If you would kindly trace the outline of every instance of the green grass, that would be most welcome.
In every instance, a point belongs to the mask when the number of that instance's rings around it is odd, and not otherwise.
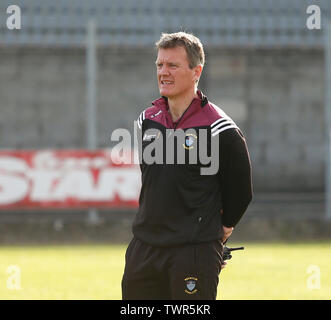
[[[234,252],[233,257],[228,266],[221,273],[218,294],[218,299],[279,299],[283,300],[312,299],[331,299],[331,243],[293,244],[248,244],[245,245],[245,251]],[[316,288],[317,283],[317,269],[320,273],[320,289]],[[308,273],[310,266],[315,266],[312,273]],[[308,288],[311,283],[312,287]]]
[[[120,286],[124,265],[124,257],[126,245],[83,245],[79,246],[17,247],[0,247],[0,299],[121,299],[121,290]],[[218,291],[218,299],[331,299],[331,243],[283,244],[260,244],[246,243],[244,251],[234,252],[232,259],[221,273]],[[317,277],[316,273],[307,273],[309,265],[316,265],[320,271],[320,289],[308,289],[309,277]],[[20,284],[16,272],[7,273],[8,267],[14,265],[20,268]],[[17,290],[9,288],[15,284],[21,287]],[[309,283],[317,284],[316,280]],[[231,247],[237,245],[231,243]]]

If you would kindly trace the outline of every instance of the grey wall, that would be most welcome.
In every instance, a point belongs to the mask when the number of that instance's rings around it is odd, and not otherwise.
[[[86,142],[85,128],[86,124],[86,90],[85,51],[76,49],[0,49],[0,143],[2,148],[43,148],[52,147],[56,148],[85,147]],[[148,51],[144,50],[134,52],[123,49],[119,50],[100,50],[98,56],[99,60],[98,81],[98,134],[100,147],[109,147],[110,133],[118,127],[131,128],[132,124],[149,101],[158,96],[154,73],[155,59],[153,50]]]
[[[266,50],[248,49],[207,49],[206,54],[207,61],[201,83],[201,87],[210,100],[224,109],[240,126],[246,136],[252,160],[255,191],[322,191],[324,187],[324,157],[325,129],[323,113],[324,75],[323,50],[283,49]],[[85,52],[80,49],[65,49],[7,48],[1,47],[0,52],[0,148],[82,148],[86,146],[85,125]],[[103,48],[98,51],[99,64],[98,85],[98,125],[99,147],[110,147],[110,132],[119,127],[132,129],[133,122],[144,108],[154,99],[158,97],[154,62],[156,53],[153,49]]]
[[[253,165],[255,190],[312,191],[321,191],[324,187],[325,134],[324,111],[324,60],[323,52],[318,50],[297,50],[293,49],[273,50],[253,50],[210,52],[208,69],[209,73],[208,84],[208,95],[222,104],[226,111],[236,119],[241,119],[239,123],[247,137]]]

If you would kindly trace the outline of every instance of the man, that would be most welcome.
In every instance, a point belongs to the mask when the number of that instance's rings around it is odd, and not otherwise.
[[[141,155],[142,186],[139,201],[139,211],[133,223],[133,238],[127,249],[125,270],[122,281],[122,299],[216,299],[220,270],[226,265],[222,258],[224,244],[241,218],[252,198],[251,167],[245,139],[239,128],[223,111],[208,100],[197,87],[203,68],[205,58],[202,43],[195,36],[182,32],[170,34],[162,34],[161,38],[156,44],[158,52],[156,63],[158,84],[161,97],[153,102],[152,106],[143,111],[138,119],[139,134],[142,138]],[[202,162],[190,163],[185,157],[184,163],[179,161],[179,150],[183,150],[186,156],[196,148],[202,148],[203,144],[197,144],[203,138],[200,130],[206,130],[208,154],[212,153],[213,141],[217,141],[219,164],[219,169],[213,174],[201,174],[201,168],[206,167]],[[178,162],[157,161],[152,164],[145,156],[149,148],[155,144],[154,156],[157,148],[156,141],[164,142],[178,132],[185,132],[185,141],[175,146],[174,156]],[[167,160],[170,151],[163,143],[160,150],[166,151],[160,160]],[[187,133],[194,128],[194,133]]]

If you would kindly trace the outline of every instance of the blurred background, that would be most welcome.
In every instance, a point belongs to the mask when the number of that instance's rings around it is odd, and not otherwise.
[[[115,129],[124,128],[133,133],[133,122],[158,94],[155,69],[156,52],[153,46],[163,32],[187,31],[193,33],[201,39],[206,52],[206,62],[199,88],[235,120],[246,136],[253,168],[254,200],[233,235],[234,240],[269,240],[325,239],[331,236],[331,214],[328,210],[329,153],[328,138],[331,100],[328,96],[327,82],[331,77],[330,49],[331,35],[327,31],[327,18],[331,11],[330,1],[289,0],[204,0],[160,1],[134,0],[38,0],[14,1],[0,0],[0,244],[24,243],[101,242],[127,242],[131,237],[131,223],[137,209],[140,177],[136,167],[115,166],[109,162],[109,150],[113,145],[110,138]],[[20,7],[21,15],[21,29],[9,29],[7,8],[14,4]],[[317,10],[306,11],[311,4],[320,7],[320,19],[311,17]],[[92,197],[82,185],[90,183]],[[103,182],[102,188],[109,191],[101,196],[98,189]],[[309,29],[307,25],[310,16],[315,29]]]
[[[190,31],[201,39],[206,52],[206,63],[199,85],[204,94],[233,118],[245,134],[252,162],[254,193],[253,201],[231,237],[228,245],[245,245],[245,252],[237,251],[228,266],[222,272],[217,299],[329,299],[331,290],[330,256],[331,224],[331,90],[331,26],[329,21],[331,4],[330,0],[180,0],[14,0],[0,0],[0,299],[121,299],[120,281],[123,274],[125,251],[132,236],[131,225],[136,213],[140,188],[140,172],[136,164],[117,164],[111,153],[117,142],[110,139],[115,130],[121,128],[133,134],[134,122],[151,101],[159,97],[155,66],[156,52],[154,46],[162,32]],[[126,143],[132,146],[130,135]]]

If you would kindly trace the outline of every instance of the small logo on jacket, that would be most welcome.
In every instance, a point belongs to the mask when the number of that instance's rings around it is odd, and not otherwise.
[[[151,140],[156,138],[156,134],[146,134],[145,132],[143,139],[143,141],[151,141]]]
[[[160,110],[155,114],[151,115],[151,118],[153,118],[157,116],[162,113],[162,110]]]
[[[145,133],[143,137],[143,141],[151,141],[157,139],[159,139],[160,135],[160,132],[156,132],[154,135],[154,133],[150,133],[150,134]]]
[[[188,149],[192,149],[195,147],[193,146],[196,140],[197,140],[197,136],[194,134],[193,134],[190,133],[186,135],[185,140],[185,144],[183,144],[183,146],[184,148],[190,150]]]
[[[196,284],[198,279],[194,277],[188,277],[184,279],[185,283],[186,283],[186,287],[185,292],[188,294],[195,294],[198,290],[196,288]]]

